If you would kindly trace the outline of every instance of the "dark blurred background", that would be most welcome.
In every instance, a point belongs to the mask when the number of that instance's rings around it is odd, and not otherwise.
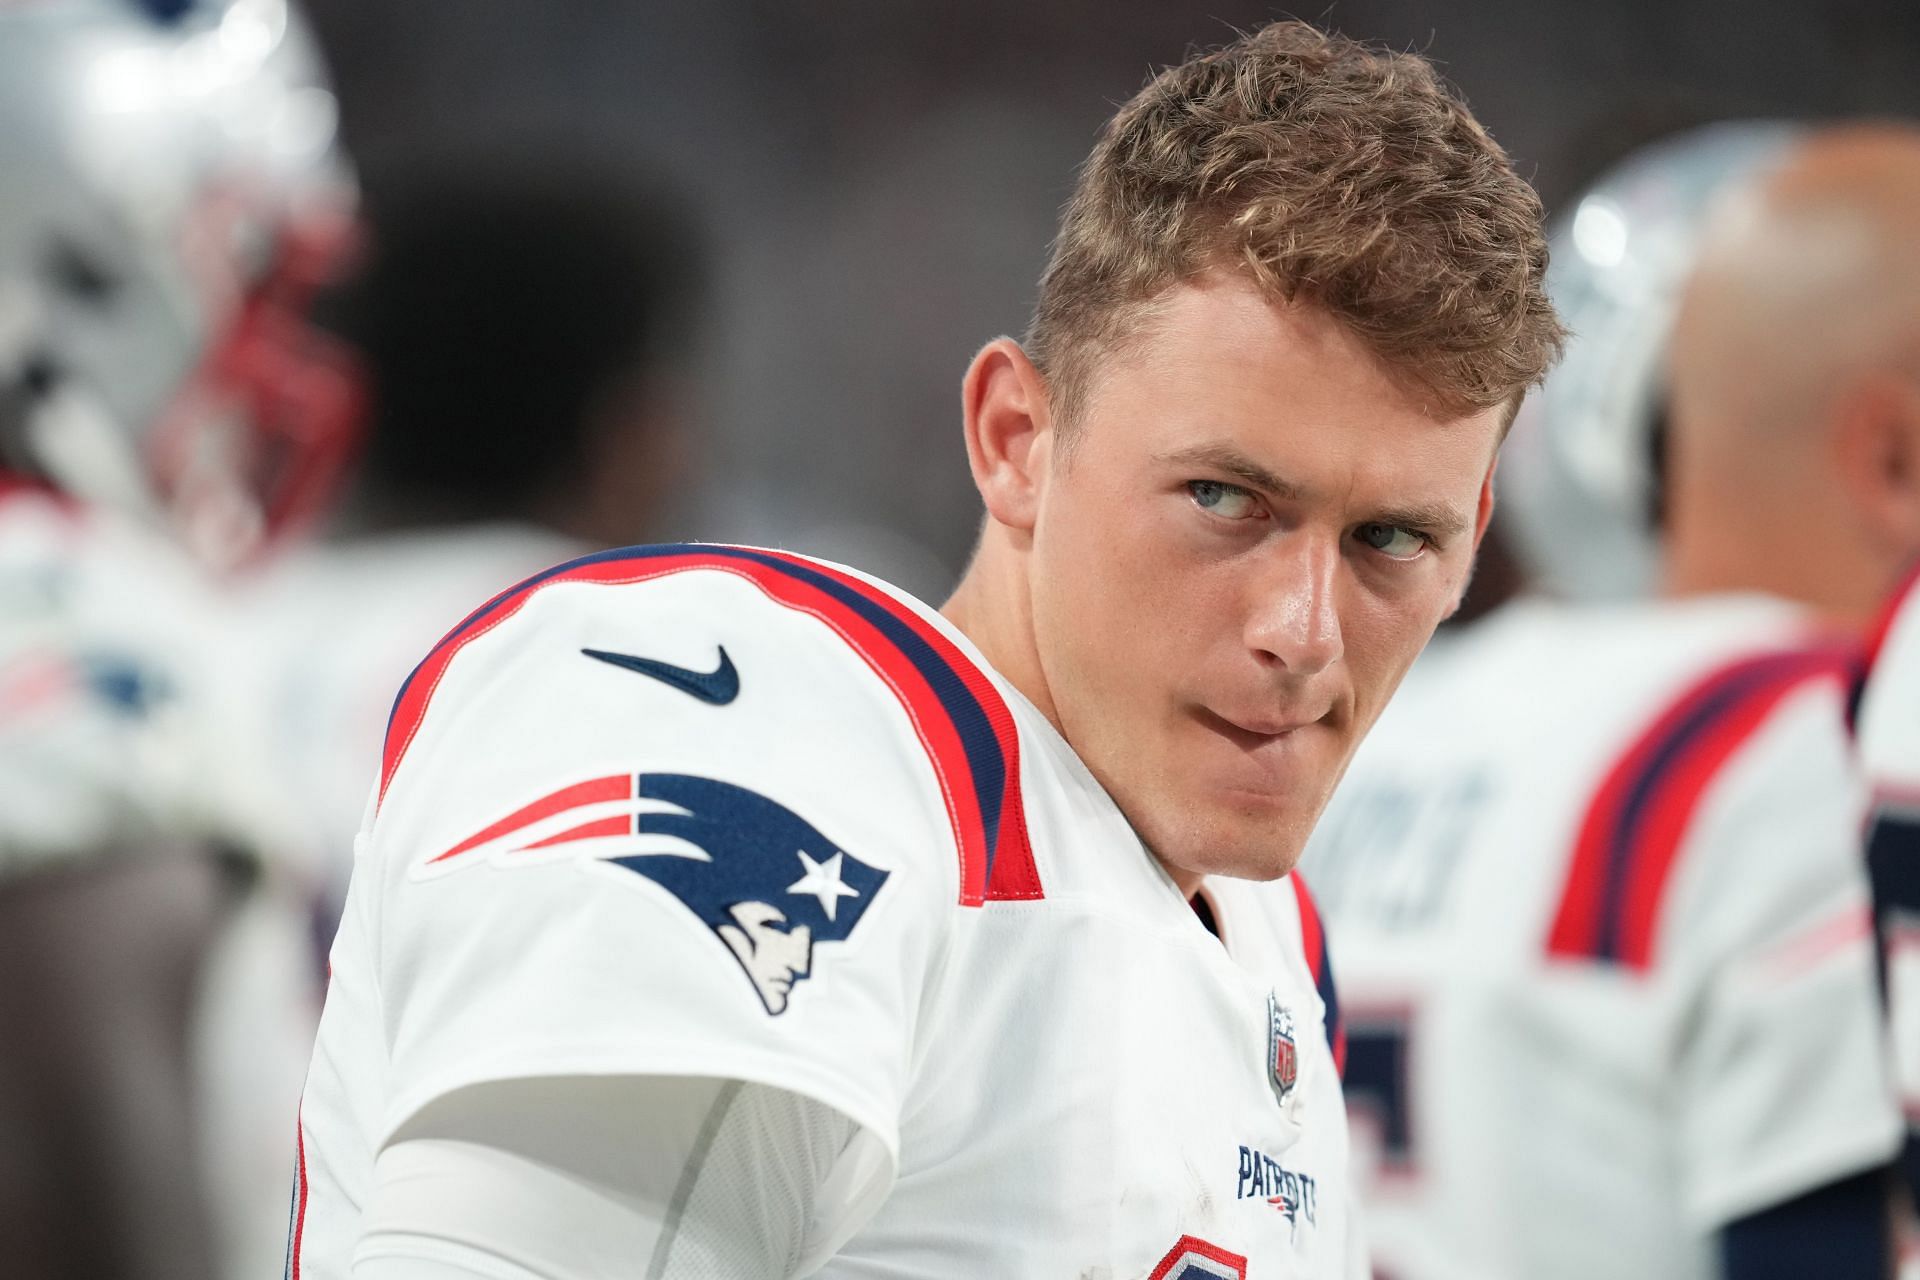
[[[563,155],[610,167],[677,197],[702,233],[711,282],[692,385],[705,466],[663,516],[666,535],[773,543],[857,563],[937,601],[963,566],[978,516],[957,426],[958,377],[979,343],[1023,328],[1057,210],[1100,122],[1156,67],[1288,10],[1245,2],[816,0],[781,4],[711,0],[316,0],[311,13],[334,66],[346,142],[376,203],[384,176],[443,159]],[[1555,209],[1623,151],[1673,128],[1723,116],[1920,115],[1920,4],[1912,0],[1743,0],[1421,4],[1406,0],[1353,0],[1295,15],[1436,59]]]

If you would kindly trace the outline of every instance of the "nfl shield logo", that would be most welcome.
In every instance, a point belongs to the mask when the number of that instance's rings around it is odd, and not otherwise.
[[[1268,996],[1269,1030],[1268,1064],[1270,1080],[1279,1101],[1284,1104],[1288,1099],[1297,1081],[1297,1050],[1293,1017],[1290,1011],[1278,1001],[1274,993]]]

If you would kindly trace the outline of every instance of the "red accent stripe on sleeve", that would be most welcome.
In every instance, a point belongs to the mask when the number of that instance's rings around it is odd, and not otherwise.
[[[303,1107],[296,1112],[296,1192],[297,1204],[293,1234],[289,1253],[290,1257],[289,1270],[290,1280],[300,1280],[305,1219],[307,1215],[309,1183],[304,1150],[304,1134]]]
[[[634,583],[700,565],[701,556],[686,554],[677,556],[626,559],[592,557],[530,580],[499,594],[471,614],[439,642],[404,684],[391,716],[385,742],[379,793],[383,800],[397,768],[419,730],[432,699],[453,660],[462,649],[514,616],[540,588],[564,582]]]
[[[1630,746],[1603,779],[1582,820],[1546,949],[1551,957],[1619,964],[1640,972],[1652,967],[1661,911],[1682,844],[1703,799],[1725,764],[1786,697],[1816,678],[1846,679],[1857,652],[1849,646],[1827,646],[1746,657],[1714,670],[1690,686]]]
[[[1044,897],[1025,820],[1019,776],[1020,756],[1018,736],[1011,710],[991,680],[941,632],[912,609],[860,579],[821,564],[777,553],[862,593],[886,609],[916,633],[951,668],[982,707],[1004,760],[1008,777],[998,821],[996,846],[990,879],[983,889],[983,900],[1032,900]]]

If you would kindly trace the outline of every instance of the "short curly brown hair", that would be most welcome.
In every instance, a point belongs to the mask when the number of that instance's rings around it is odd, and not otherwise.
[[[1052,250],[1025,347],[1048,380],[1062,431],[1074,427],[1097,362],[1140,334],[1157,295],[1214,267],[1242,268],[1274,299],[1311,301],[1343,322],[1444,416],[1455,417],[1502,404],[1509,420],[1524,390],[1544,377],[1565,336],[1542,287],[1548,254],[1539,199],[1498,146],[1422,57],[1378,50],[1296,21],[1280,21],[1160,73],[1114,115],[1082,170]]]

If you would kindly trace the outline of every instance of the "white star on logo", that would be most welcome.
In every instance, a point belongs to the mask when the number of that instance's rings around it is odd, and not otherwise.
[[[815,895],[830,922],[835,919],[838,900],[843,897],[859,897],[858,891],[844,883],[840,877],[843,855],[839,850],[823,862],[816,863],[803,851],[796,851],[805,869],[803,877],[788,887],[787,893]]]

